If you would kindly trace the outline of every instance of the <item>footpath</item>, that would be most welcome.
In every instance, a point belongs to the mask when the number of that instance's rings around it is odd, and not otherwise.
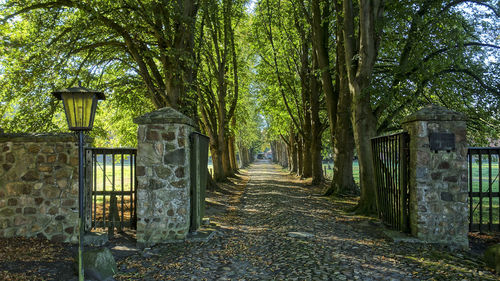
[[[236,184],[226,186],[224,191],[210,196],[207,213],[215,230],[214,236],[207,241],[174,243],[159,245],[145,251],[140,251],[119,261],[120,274],[115,277],[119,280],[499,280],[498,276],[486,270],[478,257],[468,252],[461,251],[453,252],[434,246],[418,244],[392,242],[381,233],[383,228],[375,218],[358,216],[347,212],[356,202],[352,199],[331,199],[318,196],[319,192],[277,166],[266,161],[259,161],[242,173]]]

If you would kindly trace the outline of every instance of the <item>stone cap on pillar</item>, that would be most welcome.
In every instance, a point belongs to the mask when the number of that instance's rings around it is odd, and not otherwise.
[[[462,113],[451,110],[434,104],[431,104],[410,115],[405,118],[402,123],[407,123],[415,121],[466,121],[467,117]]]
[[[185,124],[190,126],[195,127],[193,120],[185,115],[174,109],[170,107],[165,107],[154,111],[140,116],[133,119],[134,123],[141,125],[142,124]]]

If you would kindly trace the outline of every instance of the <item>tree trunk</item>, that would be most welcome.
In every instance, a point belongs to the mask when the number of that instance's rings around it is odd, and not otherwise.
[[[252,161],[251,161],[249,153],[249,149],[245,147],[244,150],[243,156],[245,157],[243,157],[245,160],[246,166],[250,165]]]
[[[282,167],[286,167],[288,166],[286,160],[286,145],[281,140],[280,145],[280,149],[281,159],[280,164]]]
[[[295,140],[295,134],[292,132],[290,132],[290,137],[289,139],[291,151],[290,149],[290,172],[293,173],[297,173],[298,169],[297,168],[298,164],[297,153],[297,144]]]
[[[230,168],[233,175],[238,169],[238,165],[236,159],[236,154],[235,137],[234,133],[229,133],[228,140],[228,149],[230,164]],[[234,128],[236,127],[236,118],[234,114],[231,118],[231,127]]]
[[[229,154],[228,143],[227,139],[224,137],[219,137],[219,144],[221,148],[221,152],[220,157],[222,162],[222,166],[225,178],[233,175],[233,173],[231,169],[230,160]]]
[[[225,179],[224,171],[222,165],[222,160],[220,156],[220,151],[218,147],[217,143],[213,143],[211,140],[210,147],[212,158],[213,169],[214,175],[214,180],[217,181],[224,181]]]
[[[351,194],[355,194],[358,189],[354,181],[352,171],[352,165],[354,153],[354,140],[351,122],[351,108],[352,100],[350,92],[345,60],[343,32],[343,20],[341,7],[340,3],[336,3],[337,31],[336,35],[337,41],[336,55],[337,61],[336,65],[337,71],[337,91],[339,95],[336,126],[336,136],[333,143],[333,158],[334,162],[333,173],[333,177],[330,188],[325,193],[325,195],[336,194],[334,195]]]
[[[302,174],[301,176],[304,178],[308,178],[312,176],[312,156],[311,152],[312,152],[311,138],[310,133],[311,135],[311,127],[309,122],[308,131],[309,129],[308,134],[305,129],[303,134],[307,134],[303,139],[302,152],[302,159],[303,163]],[[310,121],[310,117],[308,121],[310,122]]]
[[[249,149],[247,148],[246,152],[246,156],[250,165],[252,163],[254,162],[253,153],[253,148]]]
[[[292,145],[288,145],[287,148],[287,156],[290,161],[288,161],[288,171],[292,171],[293,165],[292,160],[291,162],[292,156],[292,149],[293,151],[292,147],[293,143]]]
[[[276,163],[281,164],[281,155],[280,142],[276,142],[275,149],[276,147]]]
[[[240,163],[239,168],[241,168],[246,167],[247,163],[246,164],[246,160],[244,156],[244,148],[242,144],[241,143],[238,145],[239,157]]]
[[[287,152],[286,145],[283,141],[282,145],[283,147],[283,156],[284,162],[282,166],[285,168],[289,166],[288,165],[289,162]]]
[[[365,96],[364,97],[361,90],[359,87],[355,87],[354,94],[354,100],[353,105],[354,109],[353,114],[353,123],[358,125],[354,129],[354,136],[358,158],[360,173],[361,197],[358,206],[357,211],[361,213],[376,213],[377,208],[376,203],[377,201],[375,173],[372,157],[371,144],[370,139],[376,136],[376,120],[372,110],[370,100]]]
[[[228,141],[229,147],[228,147],[230,159],[230,163],[231,169],[233,172],[233,173],[237,171],[238,170],[238,166],[236,158],[236,153],[235,140],[234,136],[231,136]]]
[[[279,147],[280,159],[279,163],[282,167],[286,167],[288,165],[285,165],[285,159],[286,149],[284,148],[284,144],[281,140],[279,143]]]
[[[303,167],[303,145],[302,138],[299,136],[296,137],[297,143],[297,165],[297,175],[300,177],[302,177],[304,165]]]
[[[276,163],[277,161],[277,156],[276,145],[276,141],[272,141],[271,144],[272,160],[273,163]]]
[[[345,103],[344,99],[350,99],[350,94],[348,90],[347,92],[342,92],[339,100],[339,104],[337,126],[337,133],[334,141],[333,156],[334,163],[333,170],[333,177],[330,188],[327,191],[325,195],[336,194],[336,195],[345,194],[356,194],[358,189],[354,181],[352,167],[354,152],[354,143],[353,132],[351,126],[351,121],[349,117],[351,105]]]
[[[281,140],[278,144],[279,158],[279,162],[280,166],[285,167],[285,158],[284,156],[285,152],[283,148],[283,143]]]
[[[310,100],[311,93],[310,82],[311,71],[310,70],[310,62],[309,49],[310,43],[305,32],[301,29],[300,31],[302,44],[300,72],[302,105],[303,118],[302,127],[302,156],[301,177],[308,178],[312,176],[311,139],[311,123]]]
[[[210,173],[207,172],[207,190],[214,191],[218,188],[218,186],[216,182],[215,182],[213,178],[210,174]]]
[[[285,142],[285,148],[284,155],[286,155],[287,160],[290,159],[291,147],[290,143],[289,142]],[[287,161],[287,165],[285,166],[289,171],[291,168],[291,161]]]
[[[312,162],[312,184],[316,185],[320,184],[323,179],[322,165],[321,152],[322,145],[321,140],[321,123],[319,115],[319,87],[318,82],[315,75],[310,75],[311,83],[310,81],[311,89],[310,99],[311,117],[311,137],[310,158]],[[313,70],[315,70],[317,66],[317,60],[313,58]]]
[[[352,122],[354,126],[354,137],[356,144],[360,173],[361,197],[356,211],[360,213],[371,214],[376,213],[377,202],[376,183],[371,150],[370,139],[376,136],[376,131],[377,121],[371,106],[370,93],[365,91],[370,84],[371,77],[378,52],[382,27],[383,7],[383,0],[359,0],[359,23],[355,23],[355,19],[352,0],[344,0],[343,4],[344,26],[344,46],[346,61],[346,68],[348,75],[349,87],[353,101],[352,102]],[[355,33],[355,27],[359,27],[359,31]],[[357,35],[360,41],[356,41]]]

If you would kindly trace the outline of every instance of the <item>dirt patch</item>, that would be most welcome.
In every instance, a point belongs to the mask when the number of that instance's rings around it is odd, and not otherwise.
[[[477,255],[483,255],[486,249],[490,246],[500,243],[500,233],[486,233],[473,232],[469,233],[469,243],[472,254],[473,253]]]
[[[14,238],[0,238],[0,280],[69,280],[73,278],[74,274],[73,264],[76,251],[76,247],[70,244],[53,242],[47,240],[43,238],[27,238],[18,237]]]

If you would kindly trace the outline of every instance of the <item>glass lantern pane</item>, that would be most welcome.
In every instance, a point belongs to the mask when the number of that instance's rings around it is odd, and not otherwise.
[[[89,123],[92,121],[92,107],[95,95],[96,94],[80,93],[63,93],[62,97],[65,107],[68,120],[69,128],[72,129],[88,130],[92,124]]]
[[[89,127],[93,124],[90,124],[92,111],[92,104],[93,98],[96,94],[85,94],[82,101],[83,108],[82,111],[82,127],[91,128]]]
[[[76,123],[75,112],[75,106],[74,97],[76,97],[72,94],[67,93],[63,93],[62,95],[62,99],[64,104],[64,108],[66,112],[67,122],[68,120],[68,125],[70,129],[75,127]]]

